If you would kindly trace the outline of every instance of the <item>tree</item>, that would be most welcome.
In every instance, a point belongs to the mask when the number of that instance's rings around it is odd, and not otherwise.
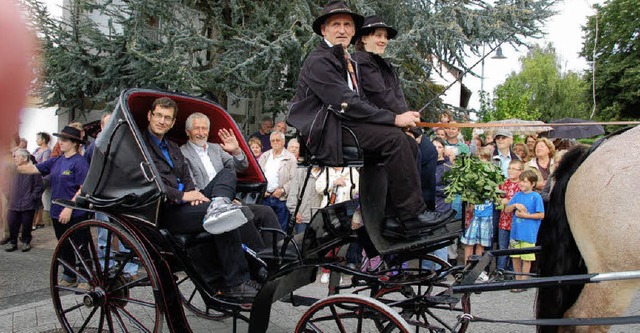
[[[518,73],[511,73],[503,83],[495,88],[492,108],[484,114],[484,121],[516,118],[526,120],[541,120],[547,122],[554,119],[568,117],[583,118],[589,116],[589,105],[587,97],[588,91],[586,84],[575,72],[569,71],[561,74],[559,60],[552,46],[548,44],[545,48],[535,45],[528,54],[520,59],[522,70]]]
[[[186,1],[164,0],[147,1],[143,0],[112,1],[102,0],[76,0],[68,11],[73,14],[64,23],[49,17],[39,0],[23,0],[33,19],[33,29],[40,32],[44,57],[40,91],[46,106],[56,105],[80,112],[114,100],[122,89],[130,87],[158,88],[209,97],[226,106],[228,95],[269,101],[273,112],[286,110],[286,105],[293,95],[302,61],[321,39],[312,33],[311,24],[320,11],[326,0],[262,1],[234,0],[192,0]],[[542,37],[540,26],[552,13],[550,7],[556,0],[529,1],[513,0],[463,2],[434,0],[354,0],[351,6],[364,15],[379,14],[402,32],[390,48],[390,58],[399,68],[409,103],[417,108],[436,96],[427,81],[435,59],[466,70],[469,66],[463,61],[469,53],[479,54],[480,45],[504,42],[521,45],[524,37]],[[99,16],[108,20],[98,23],[92,19]],[[436,102],[430,110],[439,106]]]
[[[583,29],[586,35],[581,54],[590,61],[595,62],[596,117],[603,120],[609,120],[625,118],[640,118],[640,56],[640,7],[635,0],[609,0],[603,5],[595,5],[596,15],[589,17],[587,25]],[[587,77],[590,86],[593,85],[593,70],[589,70]]]

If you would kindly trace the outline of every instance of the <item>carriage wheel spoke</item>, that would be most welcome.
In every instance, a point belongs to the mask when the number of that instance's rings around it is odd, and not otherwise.
[[[84,304],[83,303],[79,303],[61,312],[64,314],[68,313],[77,309],[84,306]]]
[[[127,328],[124,323],[118,311],[117,312],[117,307],[113,307],[113,308],[111,311],[113,314],[115,318],[118,325],[123,332],[128,332]]]
[[[76,256],[76,261],[80,262],[84,270],[84,274],[76,270],[76,273],[77,277],[81,277],[87,281],[95,280],[96,277],[94,276],[92,272],[87,265],[85,261],[85,259],[82,255],[80,249],[76,243],[70,238],[68,240],[74,252],[75,258]],[[87,246],[87,244],[84,245]]]
[[[117,302],[122,302],[131,303],[147,307],[155,308],[155,304],[154,303],[137,299],[125,297],[112,297],[111,300]]]
[[[122,321],[122,319],[119,314],[120,313],[121,313],[130,321],[136,326],[138,327],[138,329],[144,332],[150,332],[150,330],[144,326],[141,322],[131,315],[127,310],[122,307],[116,306],[115,309],[116,314],[121,321]]]
[[[359,306],[357,313],[358,320],[357,331],[357,332],[361,332],[362,330],[362,326],[364,319],[364,308],[361,306]]]
[[[87,326],[93,317],[96,312],[98,308],[99,307],[94,307],[83,323],[80,329],[80,332],[84,331]]]
[[[334,319],[340,330],[340,332],[345,333],[346,333],[346,331],[344,327],[344,325],[336,308],[335,305],[331,304],[330,306],[330,310],[332,314]]]
[[[92,237],[89,237],[88,252],[91,261],[95,272],[95,278],[99,278],[98,279],[102,276],[102,270],[101,266],[99,262],[98,254],[96,249],[96,245],[94,242]]]
[[[105,308],[107,307],[100,307],[100,318],[97,332],[102,332],[103,330],[105,319]]]

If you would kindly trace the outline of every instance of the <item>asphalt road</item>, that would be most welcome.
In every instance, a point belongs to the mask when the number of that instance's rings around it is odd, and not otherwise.
[[[25,254],[19,251],[11,253],[0,250],[0,311],[35,303],[50,300],[49,283],[49,268],[52,255],[56,243],[51,226],[34,232],[33,249]],[[487,292],[473,295],[471,303],[472,314],[482,317],[496,319],[529,319],[533,318],[535,291],[531,290],[516,294],[505,291]],[[269,332],[290,332],[306,308],[305,306],[295,307],[288,303],[277,302],[273,307]],[[473,323],[467,332],[520,332],[524,333],[535,332],[535,328],[517,325],[486,323]],[[189,321],[195,332],[229,332],[232,324],[230,319],[220,322],[207,321],[189,314]],[[326,294],[326,286],[317,282],[299,290],[296,294],[318,298],[323,298]],[[627,315],[640,315],[640,296],[637,292]],[[640,325],[615,326],[610,332],[640,332]],[[34,330],[39,333],[45,330]],[[240,323],[241,331],[244,325]]]

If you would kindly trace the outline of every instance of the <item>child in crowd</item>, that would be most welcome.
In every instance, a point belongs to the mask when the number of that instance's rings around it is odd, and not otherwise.
[[[464,244],[465,261],[473,254],[482,255],[485,247],[491,247],[492,243],[493,231],[492,223],[493,217],[493,203],[488,200],[485,203],[473,205],[473,216],[469,225],[459,240]],[[489,150],[484,147],[479,149],[477,154],[480,159],[486,163],[490,163],[491,154]],[[478,279],[480,281],[487,281],[488,279],[486,272],[482,272]]]
[[[515,211],[510,236],[510,248],[515,249],[530,248],[535,246],[537,236],[541,221],[544,217],[544,208],[542,198],[539,193],[534,191],[538,178],[534,171],[527,169],[520,174],[520,180],[519,184],[521,192],[516,193],[510,201],[504,211],[509,214]],[[517,275],[515,279],[522,280],[527,279],[531,266],[531,262],[535,260],[535,254],[531,253],[530,254],[512,255],[514,270],[518,273],[522,272],[524,275]],[[521,292],[525,289],[512,289],[511,292]]]
[[[517,192],[520,192],[519,181],[520,175],[524,169],[524,163],[519,160],[513,160],[509,163],[508,172],[508,177],[503,184],[499,185],[499,189],[505,192],[504,198],[502,200],[503,205],[506,206]],[[507,213],[503,210],[502,210],[499,217],[498,240],[498,245],[499,249],[506,249],[509,247],[510,233],[513,215],[512,213]],[[510,264],[508,256],[499,256],[497,259],[497,269],[505,270],[510,269]]]

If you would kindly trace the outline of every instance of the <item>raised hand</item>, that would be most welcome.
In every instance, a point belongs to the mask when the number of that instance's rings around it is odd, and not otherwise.
[[[242,150],[240,148],[239,143],[233,132],[233,131],[223,128],[218,131],[218,135],[221,140],[221,145],[222,149],[231,154],[235,156],[241,154]]]

